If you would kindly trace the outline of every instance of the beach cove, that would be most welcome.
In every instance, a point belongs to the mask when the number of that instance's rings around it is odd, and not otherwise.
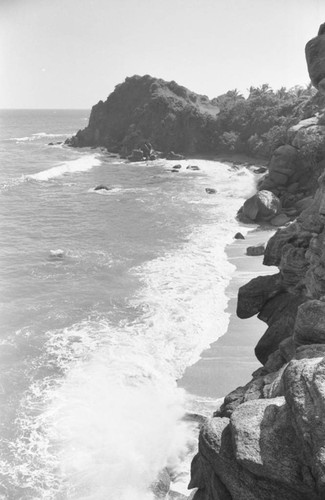
[[[261,366],[254,354],[254,347],[266,329],[266,325],[255,317],[244,320],[239,319],[236,314],[237,298],[238,289],[252,279],[260,275],[274,274],[278,269],[274,267],[267,267],[262,264],[263,256],[250,256],[246,255],[247,246],[257,246],[261,243],[265,244],[275,231],[272,227],[266,230],[257,227],[248,229],[245,239],[235,240],[226,247],[227,260],[235,266],[230,282],[225,291],[229,301],[226,311],[229,315],[229,324],[226,332],[201,353],[200,360],[186,370],[183,377],[178,381],[178,385],[184,388],[192,395],[202,400],[223,398],[227,394],[241,385],[243,380],[249,380],[253,372]]]

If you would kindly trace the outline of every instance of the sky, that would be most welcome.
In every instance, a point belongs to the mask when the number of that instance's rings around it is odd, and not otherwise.
[[[73,108],[88,109],[100,99],[104,100],[127,76],[149,74],[169,81],[173,80],[195,92],[213,97],[235,88],[245,93],[249,87],[268,83],[275,89],[309,84],[309,79],[305,61],[304,48],[307,41],[317,35],[319,25],[325,21],[325,0],[0,0],[0,108]]]

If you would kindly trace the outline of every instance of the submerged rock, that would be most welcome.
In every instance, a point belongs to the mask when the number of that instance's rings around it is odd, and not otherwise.
[[[210,188],[205,188],[206,193],[209,194],[215,194],[217,193],[216,189]]]

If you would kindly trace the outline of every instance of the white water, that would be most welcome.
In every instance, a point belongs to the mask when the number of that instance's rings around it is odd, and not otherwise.
[[[45,345],[40,341],[40,356],[31,357],[32,381],[20,400],[15,427],[17,438],[11,438],[9,459],[1,464],[6,483],[15,487],[12,498],[52,500],[153,500],[150,486],[162,469],[167,467],[172,478],[172,491],[185,492],[188,479],[188,462],[194,451],[193,425],[182,421],[185,410],[199,412],[201,403],[195,406],[175,383],[187,366],[195,362],[203,349],[225,332],[228,324],[225,290],[234,268],[227,262],[224,248],[239,228],[233,218],[242,201],[253,188],[253,176],[245,170],[236,172],[215,162],[198,161],[200,173],[185,170],[189,162],[183,161],[180,174],[166,173],[176,162],[158,162],[144,168],[139,165],[100,168],[103,156],[87,153],[76,159],[74,150],[69,158],[45,170],[39,159],[39,172],[24,177],[38,181],[57,179],[55,183],[25,183],[32,196],[37,192],[47,201],[51,192],[58,222],[48,231],[47,224],[54,221],[50,203],[39,204],[45,213],[38,219],[39,206],[26,203],[22,213],[33,207],[31,219],[44,227],[37,244],[41,246],[43,263],[32,267],[32,277],[40,276],[39,288],[56,306],[46,314],[65,315],[74,299],[67,284],[76,280],[74,292],[80,294],[78,319],[59,329],[48,328]],[[107,311],[95,312],[104,288],[112,286],[113,292],[120,292],[108,280],[115,270],[122,273],[118,284],[127,295],[133,281],[141,283],[125,306],[123,318],[117,321],[114,315],[114,305],[107,304]],[[107,198],[70,196],[70,188],[61,196],[62,175],[67,174],[72,177],[76,172],[73,193],[95,192],[90,187],[103,183],[114,187]],[[111,242],[120,242],[122,226],[130,247],[149,256],[132,268],[132,252],[123,250],[120,264]],[[187,229],[175,245],[168,224],[175,225],[175,211]],[[158,221],[161,228],[161,248],[157,245],[155,232],[150,235],[156,252],[148,253],[146,235]],[[60,237],[64,213],[78,214],[64,238]],[[132,211],[138,213],[140,202],[144,208],[139,213],[141,238],[137,239],[132,231]],[[47,282],[63,283],[62,298],[51,294]],[[94,240],[88,248],[90,235],[102,234],[103,248]],[[93,302],[89,318],[81,307],[88,300]],[[23,325],[15,339],[34,333]],[[51,259],[51,250],[63,252],[63,259]],[[217,188],[216,196],[206,195],[204,187]],[[191,221],[190,211],[204,214]],[[34,233],[29,230],[26,240],[29,245]],[[81,295],[83,285],[91,297]],[[83,229],[73,238],[74,227]],[[15,203],[23,202],[25,197],[18,195]],[[33,254],[35,261],[40,258],[40,252]],[[86,279],[78,281],[79,271]],[[175,185],[168,179],[175,175]],[[153,214],[142,222],[147,212]],[[167,215],[159,219],[160,211]],[[59,281],[64,274],[68,280]]]
[[[26,176],[26,178],[35,180],[40,181],[44,181],[61,176],[67,173],[84,172],[89,170],[96,166],[98,166],[101,164],[101,160],[97,158],[96,154],[88,154],[76,159],[67,161],[49,169],[33,174]]]

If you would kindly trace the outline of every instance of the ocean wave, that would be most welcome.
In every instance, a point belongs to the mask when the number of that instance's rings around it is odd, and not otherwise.
[[[78,172],[87,171],[101,164],[101,160],[95,155],[84,155],[79,158],[72,160],[67,161],[49,169],[25,176],[28,179],[39,181],[46,181],[58,177],[67,173],[71,173]]]
[[[128,310],[135,313],[118,322],[104,316],[88,318],[65,329],[49,331],[37,375],[22,401],[17,426],[17,440],[10,446],[16,462],[3,468],[21,496],[23,488],[28,488],[28,494],[36,499],[105,500],[110,496],[120,500],[154,500],[150,487],[160,471],[166,467],[172,479],[172,490],[185,494],[188,477],[184,476],[184,464],[194,453],[193,422],[184,422],[183,417],[188,410],[200,412],[175,383],[186,368],[198,359],[202,350],[226,331],[230,316],[225,311],[228,300],[225,291],[234,268],[226,259],[225,247],[238,229],[233,217],[241,201],[230,198],[231,194],[212,196],[205,195],[204,188],[208,182],[222,185],[226,192],[229,184],[243,196],[253,181],[248,175],[246,188],[239,185],[246,175],[232,177],[224,167],[199,174],[196,181],[197,194],[208,206],[206,223],[191,232],[181,246],[130,270],[140,283],[140,287],[128,304]],[[43,174],[35,180],[48,180],[51,169],[34,175]],[[88,166],[96,157],[87,155],[82,158]],[[214,406],[214,401],[204,400],[205,411]],[[61,175],[62,171],[55,170],[56,175]]]
[[[34,133],[29,136],[19,137],[14,137],[7,139],[8,141],[23,142],[28,142],[47,137],[52,138],[56,138],[54,137],[61,138],[66,137],[71,134],[69,132],[65,133],[59,133],[53,134],[55,133],[36,132],[38,133]]]
[[[143,265],[133,268],[132,273],[140,279],[141,287],[128,306],[136,312],[136,318],[131,321],[125,319],[113,324],[106,316],[88,319],[63,330],[48,331],[43,358],[39,360],[39,367],[45,366],[55,375],[38,378],[26,393],[17,422],[20,428],[20,435],[12,447],[16,462],[12,472],[18,485],[29,484],[34,498],[51,499],[68,498],[72,500],[105,500],[109,492],[114,492],[114,498],[121,500],[154,500],[150,487],[162,469],[166,469],[172,479],[172,490],[185,494],[188,478],[189,462],[195,451],[194,422],[182,420],[189,406],[184,391],[176,386],[176,379],[181,376],[186,367],[197,360],[202,349],[226,331],[229,315],[224,312],[227,304],[225,291],[233,266],[227,262],[224,247],[230,237],[231,229],[226,225],[222,228],[208,224],[199,230],[195,230],[179,250],[170,252]]]

